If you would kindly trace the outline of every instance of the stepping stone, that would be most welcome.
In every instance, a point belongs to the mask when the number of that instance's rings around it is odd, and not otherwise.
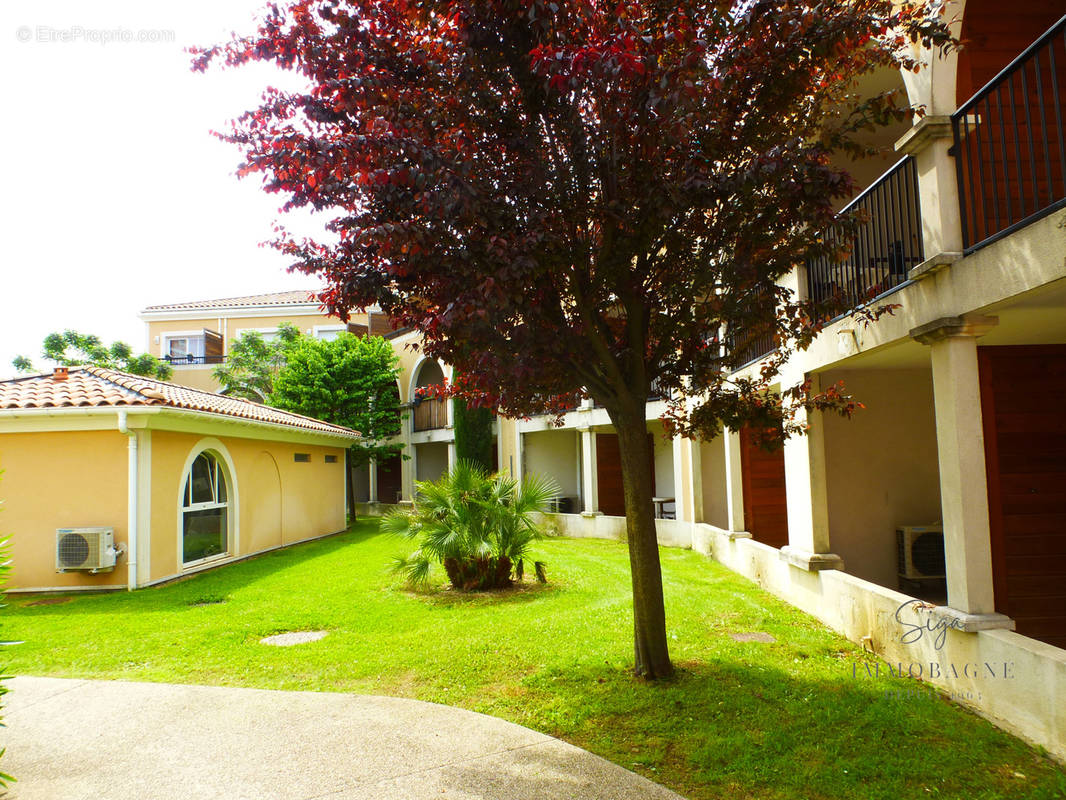
[[[775,637],[769,634],[762,632],[753,632],[751,633],[731,633],[730,635],[735,641],[742,642],[753,642],[770,643],[776,641]]]
[[[328,631],[297,631],[269,636],[260,640],[261,644],[286,647],[319,640],[322,639],[328,635]]]

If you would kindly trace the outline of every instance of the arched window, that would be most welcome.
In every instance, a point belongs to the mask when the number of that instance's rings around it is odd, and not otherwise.
[[[208,452],[202,452],[195,458],[186,479],[182,502],[182,517],[183,531],[182,538],[183,562],[187,564],[228,553],[228,490],[224,471],[218,459]]]

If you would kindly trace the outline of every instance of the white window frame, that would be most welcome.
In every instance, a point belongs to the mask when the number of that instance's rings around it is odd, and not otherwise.
[[[161,334],[160,359],[166,359],[170,354],[170,342],[174,340],[187,339],[185,340],[200,339],[199,353],[192,353],[190,354],[199,357],[203,357],[205,348],[205,339],[203,329],[193,331],[172,331]],[[184,366],[188,364],[178,361],[174,366]]]
[[[315,325],[312,330],[313,338],[320,339],[320,333],[339,333],[348,331],[347,325]]]
[[[280,329],[276,326],[273,327],[255,328],[235,328],[235,338],[239,338],[244,332],[257,332],[261,335],[265,342],[270,342],[276,339]]]
[[[178,569],[182,572],[189,572],[204,568],[218,562],[235,558],[239,552],[239,499],[234,464],[228,451],[220,441],[214,438],[204,438],[193,448],[185,462],[181,475],[177,498],[176,552]],[[184,522],[186,512],[212,509],[226,507],[226,540],[223,552],[192,561],[184,562]],[[215,461],[217,470],[221,471],[226,484],[227,501],[223,503],[211,502],[186,505],[187,490],[193,464],[202,453],[208,455]],[[217,485],[212,495],[217,499]]]

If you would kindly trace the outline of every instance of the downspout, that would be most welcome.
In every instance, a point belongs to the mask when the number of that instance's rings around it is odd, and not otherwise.
[[[131,591],[137,588],[138,501],[139,492],[138,479],[138,436],[137,432],[128,428],[127,409],[118,409],[118,431],[128,437],[128,477],[127,481],[128,491],[127,507],[128,511],[127,530],[127,546],[128,590]]]

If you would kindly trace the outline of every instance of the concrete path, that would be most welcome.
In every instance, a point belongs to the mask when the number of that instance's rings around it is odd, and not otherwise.
[[[6,684],[13,690],[4,698],[6,729],[0,729],[0,746],[7,747],[0,768],[18,778],[8,797],[14,800],[308,800],[420,800],[424,798],[521,800],[679,800],[679,796],[629,771],[561,741],[496,718],[441,705],[388,697],[143,683],[16,677]]]

